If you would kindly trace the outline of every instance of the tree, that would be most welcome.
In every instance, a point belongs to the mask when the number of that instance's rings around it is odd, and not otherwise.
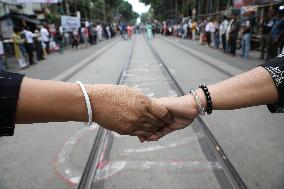
[[[151,5],[151,9],[152,9],[154,14],[154,18],[160,20],[174,19],[180,21],[180,18],[183,17],[191,16],[194,7],[197,11],[197,15],[212,13],[227,9],[230,6],[232,6],[233,2],[232,0],[141,0],[139,1],[148,5]]]
[[[124,21],[130,22],[136,19],[139,15],[133,11],[132,5],[127,2],[128,1],[120,0],[64,0],[63,4],[65,5],[65,13],[70,12],[70,15],[74,15],[75,16],[77,11],[81,12],[81,17],[84,19],[98,20],[103,21],[111,22],[116,20],[116,18],[121,17],[121,19],[126,20]]]

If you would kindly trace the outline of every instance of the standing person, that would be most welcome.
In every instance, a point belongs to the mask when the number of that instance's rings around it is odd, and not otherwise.
[[[94,45],[95,43],[95,29],[93,24],[91,24],[89,28],[90,32],[89,35],[89,40],[91,45]]]
[[[109,25],[106,26],[106,30],[108,38],[109,39],[113,38],[112,37],[110,27]]]
[[[103,29],[101,25],[102,24],[98,24],[96,28],[97,33],[98,37],[98,42],[101,42],[102,40],[102,35]]]
[[[223,50],[224,53],[226,50],[227,44],[227,40],[226,33],[228,28],[229,22],[226,15],[225,17],[224,15],[224,18],[220,26],[220,38]]]
[[[4,61],[4,55],[5,55],[4,51],[3,38],[1,34],[0,36],[0,71],[4,71],[5,70]]]
[[[233,20],[232,21],[232,16],[228,19],[229,21],[229,22],[226,33],[226,48],[225,52],[229,53],[231,49],[230,38],[230,31],[232,26]]]
[[[23,39],[22,41],[21,36],[20,32],[21,33],[19,28],[15,27],[14,29],[14,33],[12,35],[13,42],[15,54],[15,56],[21,69],[23,69],[27,67],[27,65],[25,61],[25,60],[24,56],[25,57],[24,53],[21,49],[21,45],[23,48]]]
[[[237,14],[234,14],[233,13],[230,27],[229,36],[230,49],[232,56],[235,56],[236,55],[237,45],[238,34],[239,32],[240,24],[237,17],[238,16]]]
[[[25,29],[21,29],[19,28],[20,33],[19,33],[21,41],[20,46],[20,50],[25,62],[28,62],[27,45],[25,32],[27,31]]]
[[[127,40],[127,24],[126,23],[122,23],[121,30],[122,34],[122,38],[125,40]]]
[[[214,22],[215,31],[214,35],[215,43],[214,47],[217,49],[219,49],[220,43],[220,36],[219,38],[220,34],[220,24],[218,19],[217,18]]]
[[[152,28],[152,26],[149,22],[146,26],[147,34],[147,38],[148,40],[153,39]]]
[[[40,34],[38,30],[35,30],[34,34],[35,38],[34,36],[36,50],[37,60],[38,61],[40,61],[44,59],[43,55],[43,51],[42,46],[41,38]]]
[[[131,41],[133,31],[133,27],[130,25],[128,25],[127,28],[128,39],[130,39]]]
[[[45,52],[48,54],[50,53],[49,49],[50,47],[49,45],[50,41],[50,34],[47,29],[47,28],[46,24],[44,27],[43,25],[40,31],[41,38],[43,43],[45,44],[43,48],[44,48]]]
[[[253,24],[252,23],[251,13],[248,13],[248,16],[244,21],[242,25],[242,57],[246,59],[248,58],[251,46],[251,40]]]
[[[184,21],[183,28],[183,34],[182,38],[185,39],[187,39],[188,33],[188,24],[185,22]]]
[[[167,32],[167,24],[164,20],[163,27],[163,35],[166,36]]]
[[[195,18],[192,22],[191,27],[192,36],[192,40],[195,41],[196,40],[196,36],[197,24]]]
[[[85,48],[86,47],[88,47],[89,43],[89,30],[87,26],[86,26],[82,28],[82,34]]]
[[[205,29],[207,41],[207,45],[210,46],[211,46],[211,41],[210,26],[211,22],[209,21],[206,25]]]
[[[261,54],[260,59],[264,59],[269,60],[271,57],[271,45],[272,41],[271,36],[271,31],[273,27],[275,22],[272,15],[274,13],[270,12],[267,16],[267,17],[264,18],[260,24],[261,32]],[[266,59],[265,56],[265,52],[266,54]]]
[[[281,26],[284,24],[284,6],[280,6],[278,10],[278,17],[277,17],[274,25],[271,32],[272,38],[271,55],[272,58],[274,58],[278,55],[281,42],[281,38],[283,31]]]
[[[65,42],[64,37],[64,31],[62,27],[63,26],[59,26],[58,30],[58,34],[57,38],[59,45],[60,50],[59,48],[60,55],[61,54],[65,53],[64,52],[64,45],[65,47],[64,40]]]
[[[25,33],[26,43],[27,50],[29,62],[30,66],[31,65],[35,64],[33,59],[34,55],[34,39],[35,35],[31,32],[29,27],[26,27]]]
[[[77,30],[74,30],[73,33],[72,49],[75,47],[76,50],[78,50],[78,46],[80,42],[80,38],[79,34]]]
[[[211,45],[212,47],[216,47],[216,41],[215,34],[216,30],[215,25],[213,21],[213,19],[211,19],[209,23],[210,31]]]
[[[155,38],[157,30],[157,28],[155,24],[152,24],[152,30],[153,38]]]
[[[199,27],[200,34],[199,41],[199,42],[202,46],[205,42],[206,43],[207,40],[206,39],[207,36],[205,35],[207,35],[205,31],[205,27],[206,25],[205,20],[201,20],[201,22],[200,22],[198,27]]]

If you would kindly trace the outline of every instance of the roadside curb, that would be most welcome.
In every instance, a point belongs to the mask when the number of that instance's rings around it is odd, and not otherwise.
[[[92,55],[79,62],[79,63],[68,69],[59,75],[51,79],[51,80],[60,81],[68,81],[74,74],[78,72],[91,63],[98,58],[107,50],[116,44],[121,40],[119,39],[117,39],[111,43],[100,49]]]
[[[222,72],[228,74],[226,75],[232,76],[237,75],[244,72],[243,70],[237,68],[230,65],[225,62],[224,62],[212,57],[198,51],[180,44],[176,43],[172,40],[168,39],[164,37],[159,37],[160,39],[169,43],[176,47],[181,49],[186,52],[208,64],[213,67],[214,67]]]

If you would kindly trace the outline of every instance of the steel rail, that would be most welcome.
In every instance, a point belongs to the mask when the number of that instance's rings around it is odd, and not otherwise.
[[[98,164],[102,161],[102,156],[104,149],[108,149],[108,152],[110,152],[113,141],[113,136],[110,131],[107,130],[101,127],[100,127],[96,137],[94,143],[93,147],[89,156],[89,158],[82,176],[78,189],[86,189],[99,188],[103,188],[99,182],[99,186],[94,186],[95,183],[94,183],[97,171]],[[135,42],[135,36],[133,39],[132,46],[128,55],[126,59],[125,63],[117,81],[116,84],[119,85],[121,84],[124,78],[123,78],[127,70],[132,59],[134,50]],[[109,157],[105,157],[103,158],[107,158]]]
[[[178,49],[186,53],[186,54],[190,54],[190,56],[192,56],[197,59],[209,66],[218,71],[228,76],[232,77],[235,75],[231,73],[226,70],[214,65],[210,62],[205,59],[190,52],[180,47],[172,42],[166,41],[168,40],[163,39],[163,37],[157,37],[166,43],[171,45],[172,46],[173,46]],[[183,46],[185,45],[180,44]]]

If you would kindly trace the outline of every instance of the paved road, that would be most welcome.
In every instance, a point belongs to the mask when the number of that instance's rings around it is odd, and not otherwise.
[[[98,129],[97,124],[90,128],[83,127],[83,123],[61,123],[17,125],[15,137],[5,138],[0,138],[0,176],[0,188],[7,189],[21,188],[52,189],[77,188],[82,173]],[[204,137],[189,127],[170,136],[157,143],[139,144],[136,138],[124,137],[116,135],[108,163],[100,166],[100,171],[96,179],[104,181],[103,189],[132,188],[226,188],[215,173],[221,166],[213,159],[209,160],[204,154],[198,139]],[[259,188],[263,189],[272,188],[280,189],[284,188],[284,159],[283,116],[270,114],[265,107],[257,107],[244,110],[230,111],[217,111],[211,116],[205,118],[209,125],[211,130],[222,146],[249,188]],[[62,73],[72,65],[79,65],[80,61],[92,56],[105,46],[107,51],[71,77],[70,81],[80,80],[86,83],[116,83],[120,73],[129,56],[134,41],[120,41],[112,47],[107,47],[115,41],[110,41],[99,46],[77,52],[67,51],[64,56],[54,55],[48,59],[49,63],[41,63],[24,72],[29,76],[42,79],[50,79]],[[201,59],[183,51],[163,40],[157,38],[150,42],[160,55],[184,90],[197,87],[200,83],[209,84],[228,78],[227,73],[239,73],[250,68],[246,66],[235,66],[230,65],[234,59],[229,57],[218,59],[220,53],[215,51],[203,55]],[[171,96],[176,95],[169,84],[168,78],[151,52],[142,36],[137,36],[133,56],[130,67],[124,77],[124,84],[137,88],[150,97]],[[183,43],[174,41],[177,45],[181,45],[189,51],[196,54],[197,49]],[[215,67],[223,69],[227,72],[221,72]],[[199,127],[196,121],[192,127]],[[227,58],[233,60],[228,63]]]
[[[29,77],[39,79],[50,79],[57,76],[68,69],[69,68],[77,64],[84,59],[89,56],[96,52],[103,47],[110,43],[114,40],[117,40],[115,39],[111,39],[113,40],[109,40],[103,41],[103,42],[89,48],[79,48],[79,50],[71,49],[70,48],[65,51],[64,50],[64,54],[54,53],[48,56],[46,60],[41,61],[37,64],[28,68],[28,69],[23,70],[19,70],[17,65],[12,65],[10,70],[9,71],[17,72],[25,74]]]
[[[219,183],[215,173],[221,170],[219,163],[214,159],[208,160],[204,154],[200,145],[199,140],[204,138],[204,134],[200,132],[195,132],[190,126],[187,129],[173,134],[163,139],[159,142],[154,142],[145,144],[141,144],[136,138],[124,137],[116,137],[112,149],[109,160],[99,171],[97,180],[105,179],[104,189],[122,188],[151,189],[162,188],[167,189],[178,188],[182,189],[193,188],[198,188],[219,189],[221,184],[225,187],[223,183]],[[142,91],[146,95],[152,98],[156,98],[166,96],[178,96],[170,78],[164,71],[161,64],[158,61],[147,45],[145,37],[138,36],[135,43],[134,52],[129,67],[124,75],[123,84],[130,86]]]

